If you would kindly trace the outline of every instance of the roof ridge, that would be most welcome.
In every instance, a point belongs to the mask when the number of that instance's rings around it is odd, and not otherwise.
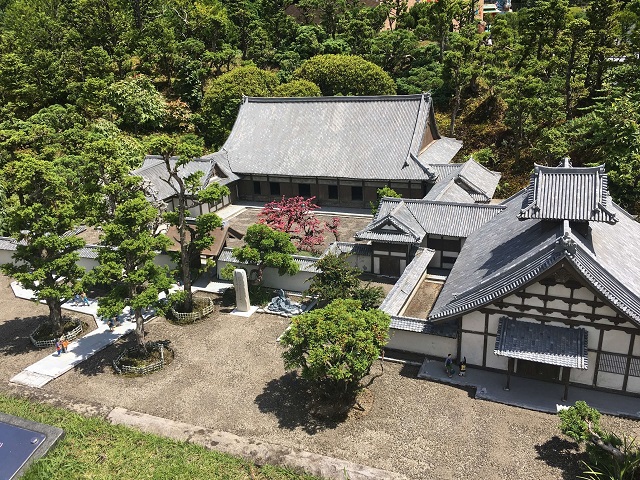
[[[405,203],[428,204],[446,205],[451,206],[465,207],[485,209],[492,209],[503,210],[507,208],[501,204],[488,204],[466,203],[461,203],[449,201],[434,200],[426,199],[403,199]],[[383,197],[383,201],[386,197]]]
[[[420,93],[422,94],[398,95],[381,95],[377,96],[373,95],[357,96],[330,96],[308,97],[259,97],[247,96],[243,98],[244,102],[249,103],[314,103],[318,102],[329,103],[333,102],[337,103],[354,102],[392,101],[396,102],[421,100],[426,97],[430,98],[429,93]]]
[[[440,321],[489,303],[501,296],[509,294],[519,287],[523,283],[537,277],[542,273],[550,268],[562,259],[567,257],[567,253],[558,251],[556,247],[557,239],[554,238],[550,243],[548,241],[532,255],[526,256],[523,261],[517,263],[500,272],[497,272],[486,278],[480,283],[468,290],[460,294],[454,294],[452,300],[438,310],[441,311],[429,315],[428,319],[431,319]],[[462,307],[459,306],[453,307],[450,306],[462,298],[466,298],[478,293],[491,284],[497,278],[507,276],[517,271],[522,268],[528,263],[532,263],[544,259],[548,257],[545,261],[538,266],[534,271],[525,276],[521,276],[510,284],[502,287],[495,292],[486,294],[484,300],[474,300],[470,306]]]

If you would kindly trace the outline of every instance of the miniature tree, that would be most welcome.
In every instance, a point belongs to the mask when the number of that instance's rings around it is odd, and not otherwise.
[[[183,306],[185,312],[191,312],[193,308],[192,279],[191,264],[194,258],[198,258],[201,251],[212,245],[214,241],[214,237],[210,235],[211,231],[221,226],[223,222],[216,213],[208,213],[197,216],[194,224],[189,224],[187,220],[191,209],[207,203],[216,205],[224,196],[229,195],[229,189],[214,182],[203,186],[203,172],[199,171],[183,176],[181,172],[185,165],[202,154],[203,149],[200,141],[191,135],[178,139],[164,135],[159,135],[152,139],[149,146],[151,151],[160,153],[164,161],[167,173],[167,178],[163,180],[171,187],[175,194],[174,200],[176,204],[175,210],[164,214],[165,220],[176,227],[178,232],[180,250],[178,262],[184,287]],[[178,161],[172,161],[173,155],[179,155]]]
[[[560,429],[566,435],[579,442],[588,442],[611,455],[616,461],[622,461],[624,457],[623,453],[618,447],[617,442],[610,442],[610,436],[603,431],[600,426],[600,412],[596,409],[588,406],[586,402],[582,401],[577,401],[575,405],[559,412],[561,423]]]
[[[246,235],[243,238],[245,245],[233,249],[233,256],[240,261],[256,265],[254,284],[261,284],[265,267],[277,268],[279,275],[294,275],[299,271],[299,266],[294,260],[292,256],[297,251],[291,240],[289,234],[271,229],[268,225],[259,224],[255,224],[248,227]],[[253,271],[250,276],[253,276]]]
[[[119,316],[125,307],[129,307],[133,310],[136,324],[136,342],[141,351],[145,351],[144,338],[144,327],[142,309],[152,307],[160,310],[163,304],[159,299],[159,294],[163,292],[167,293],[171,285],[168,268],[154,263],[157,252],[164,249],[171,243],[167,236],[154,234],[154,228],[158,212],[140,193],[135,197],[125,201],[116,208],[113,221],[105,226],[102,241],[104,248],[99,251],[99,265],[87,274],[87,283],[109,286],[107,294],[99,300],[98,314],[103,317],[110,318]]]
[[[285,368],[290,369],[300,368],[302,377],[310,381],[314,392],[323,399],[328,399],[338,404],[351,404],[360,388],[360,381],[368,374],[373,363],[381,353],[388,340],[388,331],[390,323],[390,316],[378,309],[362,310],[359,301],[341,299],[333,302],[321,309],[316,309],[292,319],[291,326],[282,336],[281,343],[287,350],[283,353]]]
[[[384,187],[377,189],[377,197],[376,202],[370,202],[371,214],[375,216],[379,208],[381,200],[385,197],[397,198],[401,198],[401,195],[391,188],[386,185]]]
[[[288,233],[299,250],[315,251],[325,240],[324,231],[328,229],[337,237],[337,230],[340,224],[339,218],[335,217],[329,222],[323,223],[312,213],[320,207],[314,203],[315,197],[306,198],[299,196],[287,198],[283,196],[281,201],[273,201],[266,204],[259,214],[259,222],[267,225],[275,230]]]
[[[17,242],[12,262],[1,266],[2,272],[16,279],[24,287],[33,291],[37,300],[44,300],[49,308],[49,321],[56,336],[63,334],[61,306],[65,298],[71,297],[84,273],[83,268],[77,265],[79,258],[78,250],[86,244],[83,239],[67,233],[77,224],[77,217],[74,192],[69,188],[65,176],[60,167],[51,162],[27,155],[5,166],[3,183],[10,203],[6,208],[4,221],[8,230]]]
[[[360,280],[361,270],[348,264],[344,255],[336,255],[328,253],[316,262],[316,268],[321,271],[312,278],[307,293],[319,296],[323,303],[329,303],[337,299],[354,299],[360,301],[363,309],[377,308],[384,294],[381,287],[366,285]]]

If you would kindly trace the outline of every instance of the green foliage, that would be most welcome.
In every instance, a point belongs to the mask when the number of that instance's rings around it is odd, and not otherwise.
[[[124,127],[129,128],[134,131],[151,129],[152,130],[162,127],[166,114],[166,104],[164,98],[146,76],[140,75],[114,83],[109,90],[109,101],[118,116],[118,123]]]
[[[274,230],[263,224],[255,224],[248,227],[247,232],[243,239],[245,245],[233,249],[233,256],[241,262],[257,265],[257,275],[254,283],[258,284],[262,281],[262,277],[265,267],[270,267],[278,269],[279,275],[295,275],[299,269],[298,265],[291,256],[296,253],[296,249],[287,233]]]
[[[316,97],[321,96],[321,92],[318,86],[311,82],[306,80],[293,80],[293,81],[280,85],[273,90],[272,95],[275,97]]]
[[[379,308],[380,305],[385,295],[382,287],[368,284],[364,285],[360,284],[352,293],[352,298],[360,302],[364,310]]]
[[[377,198],[376,202],[370,202],[371,214],[375,216],[378,210],[382,198],[386,197],[397,198],[401,198],[401,195],[397,193],[397,192],[387,185],[384,186],[384,187],[377,189]]]
[[[221,145],[228,135],[235,120],[243,96],[253,96],[262,97],[271,95],[278,82],[276,75],[253,66],[237,67],[215,79],[205,94],[202,110],[204,121],[202,126],[205,137],[210,144]]]
[[[282,336],[281,343],[287,350],[282,353],[286,370],[300,368],[302,377],[311,382],[317,392],[338,403],[352,400],[360,385],[360,381],[368,374],[373,363],[378,357],[387,341],[390,318],[387,314],[379,310],[362,310],[360,302],[353,300],[336,300],[324,308],[315,310],[292,318],[291,326]]]
[[[76,264],[79,259],[78,250],[86,244],[80,237],[65,234],[75,226],[78,219],[73,191],[66,180],[68,173],[60,164],[25,155],[6,165],[3,171],[2,188],[11,200],[4,213],[4,221],[7,229],[18,243],[12,257],[13,261],[0,267],[2,272],[16,279],[26,288],[33,290],[37,299],[46,301],[49,308],[49,320],[58,334],[62,334],[61,317],[61,306],[63,299],[72,297],[85,271]]]
[[[319,55],[307,61],[295,72],[294,77],[298,79],[303,79],[315,83],[325,96],[340,95],[392,95],[396,93],[396,88],[393,79],[378,66],[357,56],[337,55]]]
[[[133,198],[126,200],[116,208],[113,220],[104,226],[102,241],[104,247],[99,252],[99,265],[86,275],[86,282],[90,284],[110,285],[107,294],[99,300],[98,315],[107,318],[117,317],[127,306],[133,310],[136,322],[136,339],[139,347],[144,348],[144,325],[141,310],[152,307],[161,312],[165,304],[157,298],[161,292],[168,292],[171,285],[168,268],[157,265],[154,260],[158,252],[168,248],[170,241],[165,235],[154,235],[158,214],[156,209],[150,205],[141,192]]]
[[[583,442],[589,440],[591,436],[589,431],[590,425],[593,432],[599,435],[603,433],[599,425],[601,414],[594,408],[590,407],[583,401],[577,401],[575,405],[559,412],[561,423],[560,430],[566,435],[579,442]]]
[[[306,293],[319,296],[323,302],[329,303],[337,299],[341,299],[350,298],[355,290],[360,286],[359,276],[362,272],[358,269],[349,265],[344,256],[339,256],[328,253],[316,262],[316,268],[321,271],[313,277]]]
[[[0,395],[0,411],[12,415],[64,429],[65,435],[48,454],[33,464],[22,478],[32,480],[36,479],[65,480],[71,478],[113,478],[113,472],[117,471],[122,477],[127,479],[162,478],[209,480],[216,478],[242,479],[257,478],[268,480],[315,480],[312,476],[294,473],[286,469],[269,465],[257,466],[240,459],[208,449],[194,443],[178,441],[145,433],[139,430],[113,424],[97,416],[87,417],[66,409],[57,408],[41,402],[34,402]],[[127,451],[127,456],[117,453]]]

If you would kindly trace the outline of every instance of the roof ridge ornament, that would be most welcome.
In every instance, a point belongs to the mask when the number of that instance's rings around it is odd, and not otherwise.
[[[570,157],[569,158],[568,156],[563,158],[558,166],[560,167],[569,168],[573,168],[573,166]]]

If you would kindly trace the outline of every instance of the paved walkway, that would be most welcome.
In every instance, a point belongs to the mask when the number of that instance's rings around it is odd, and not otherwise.
[[[640,402],[638,398],[569,385],[567,402],[562,402],[562,396],[564,392],[564,385],[519,377],[512,375],[510,382],[510,390],[505,392],[506,378],[506,373],[500,373],[467,367],[466,376],[462,377],[455,375],[449,379],[444,369],[444,362],[426,359],[421,367],[417,377],[454,385],[476,388],[476,398],[554,414],[560,410],[572,406],[577,400],[584,400],[588,405],[597,409],[602,413],[618,416],[640,419]]]
[[[93,300],[89,306],[75,306],[71,300],[61,306],[66,310],[92,315],[96,322],[97,328],[79,339],[70,342],[67,353],[57,356],[55,352],[49,353],[39,361],[31,365],[9,380],[12,382],[32,387],[40,388],[73,368],[99,351],[114,343],[121,337],[127,334],[135,329],[135,322],[128,311],[119,316],[120,325],[110,332],[107,322],[97,316],[97,301]],[[16,297],[33,301],[34,296],[32,291],[24,288],[17,282],[13,282],[11,286]],[[152,310],[142,313],[146,321],[152,318],[156,313]]]

